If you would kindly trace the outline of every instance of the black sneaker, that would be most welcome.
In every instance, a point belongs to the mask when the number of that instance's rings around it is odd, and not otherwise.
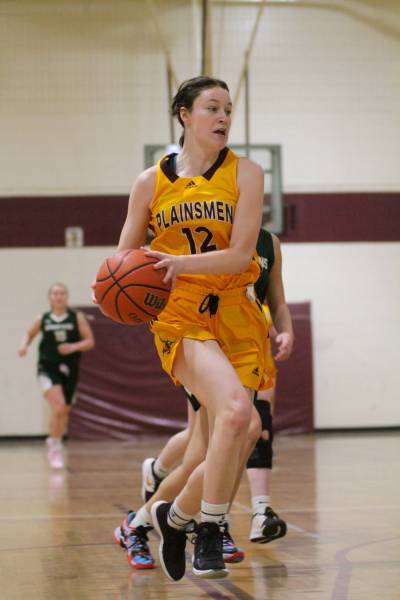
[[[194,543],[193,568],[193,573],[198,576],[204,578],[222,578],[228,576],[228,569],[226,569],[223,556],[223,532],[217,523],[209,522],[201,522],[196,529],[196,535]]]
[[[164,571],[169,579],[176,581],[180,580],[184,576],[186,564],[185,558],[186,530],[179,530],[168,525],[167,519],[169,510],[172,504],[166,502],[160,501],[153,504],[151,508],[151,513],[153,524],[161,539],[159,546],[159,554],[160,562]]]
[[[264,544],[275,540],[286,535],[287,529],[286,523],[273,511],[271,507],[266,507],[264,514],[257,514],[253,515],[250,536],[250,540],[251,542]]]

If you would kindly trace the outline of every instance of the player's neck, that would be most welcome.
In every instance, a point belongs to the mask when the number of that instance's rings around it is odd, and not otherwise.
[[[185,143],[185,146],[177,157],[176,170],[177,175],[181,177],[193,177],[201,175],[207,171],[215,162],[219,155],[221,149],[215,150],[205,149],[200,147]]]
[[[67,312],[67,307],[52,307],[51,309],[51,313],[56,316],[59,317],[60,317],[66,314]]]

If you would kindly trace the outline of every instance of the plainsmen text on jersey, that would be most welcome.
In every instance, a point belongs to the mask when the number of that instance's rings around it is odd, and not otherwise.
[[[189,178],[176,175],[174,166],[176,154],[165,155],[158,163],[154,197],[150,209],[151,213],[150,228],[156,236],[151,243],[151,249],[177,255],[195,254],[228,248],[239,194],[236,179],[238,158],[229,148],[223,148],[216,161],[208,171],[202,175]],[[218,290],[242,287],[256,282],[260,272],[258,261],[255,256],[245,272],[237,274],[216,275],[180,274],[177,279]]]

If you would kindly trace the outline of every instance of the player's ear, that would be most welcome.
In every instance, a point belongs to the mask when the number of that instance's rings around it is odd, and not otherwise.
[[[184,125],[186,124],[189,118],[190,112],[187,107],[183,107],[180,107],[179,112],[180,119]]]

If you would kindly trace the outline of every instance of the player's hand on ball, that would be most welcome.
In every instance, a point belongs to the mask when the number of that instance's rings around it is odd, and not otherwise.
[[[138,249],[127,249],[119,251],[107,257],[102,263],[97,271],[95,284],[93,286],[95,298],[94,302],[107,317],[122,324],[135,325],[148,322],[155,318],[166,306],[170,292],[170,286],[163,281],[165,271],[153,269],[158,259],[147,255],[144,248]]]
[[[287,360],[290,357],[293,347],[294,340],[292,335],[287,332],[282,332],[276,336],[275,340],[278,350],[274,358],[278,362]]]
[[[99,303],[96,297],[95,292],[96,281],[94,280],[91,284],[90,286],[92,291],[91,293],[91,297],[92,301],[95,305],[99,305]]]
[[[184,257],[180,255],[173,255],[161,252],[150,250],[144,249],[146,256],[158,259],[158,262],[152,267],[156,270],[165,269],[166,273],[162,280],[164,284],[169,284],[174,287],[176,278],[182,271],[183,261]]]

